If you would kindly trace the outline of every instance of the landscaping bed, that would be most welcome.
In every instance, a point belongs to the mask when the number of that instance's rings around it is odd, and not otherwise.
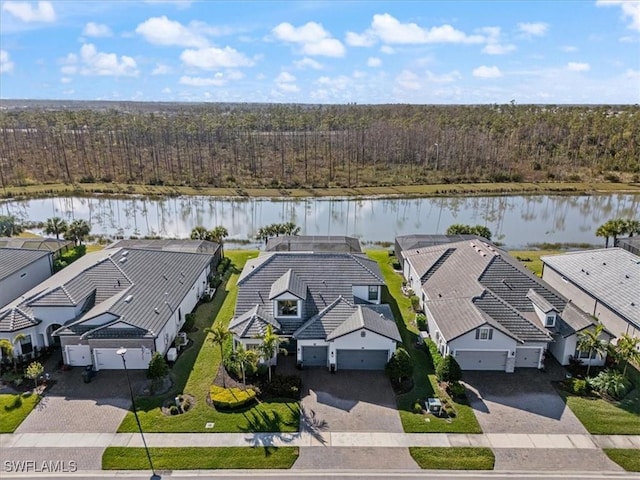
[[[494,455],[490,448],[480,447],[410,447],[409,450],[412,457],[422,469],[463,470],[493,470],[495,461]]]
[[[153,447],[149,449],[155,470],[188,470],[211,469],[290,469],[298,457],[300,450],[296,447],[265,447],[261,448],[243,447],[195,447],[165,448]],[[102,470],[146,470],[150,468],[144,448],[114,447],[108,447],[102,455]]]

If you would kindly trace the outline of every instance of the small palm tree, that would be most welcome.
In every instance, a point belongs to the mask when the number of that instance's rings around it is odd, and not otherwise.
[[[246,371],[247,367],[251,366],[256,364],[258,360],[258,353],[254,350],[247,350],[243,344],[239,343],[236,347],[234,354],[236,361],[240,367],[242,376],[242,381],[243,385],[246,385]]]
[[[258,349],[264,362],[268,364],[269,380],[271,382],[272,373],[271,366],[271,361],[279,352],[286,356],[287,352],[286,349],[281,348],[281,345],[286,344],[288,340],[282,338],[273,331],[272,325],[267,325],[266,329],[263,335],[260,337],[262,341]]]
[[[634,234],[640,234],[640,220],[632,219],[628,219],[626,220],[625,221],[625,232],[629,237],[633,237]]]
[[[219,243],[221,247],[222,257],[224,257],[224,253],[223,246],[224,240],[229,234],[227,228],[221,225],[215,227],[209,232],[210,238],[213,242]]]
[[[47,218],[47,223],[44,232],[49,235],[52,234],[56,236],[56,239],[59,239],[60,234],[64,234],[67,230],[68,226],[67,222],[59,217],[53,217],[48,219]]]
[[[210,238],[210,234],[208,230],[203,226],[197,226],[192,229],[190,236],[191,240],[209,240]]]
[[[225,375],[224,358],[224,345],[231,336],[231,332],[225,327],[219,324],[211,328],[206,328],[205,331],[210,334],[209,340],[214,344],[218,345],[220,349],[221,359],[223,371],[223,387],[227,388],[226,387]]]
[[[629,363],[640,363],[640,350],[638,349],[640,344],[640,338],[632,337],[628,334],[624,334],[619,338],[615,347],[615,353],[620,360],[624,362],[623,375],[626,375],[627,368]]]
[[[17,334],[11,342],[7,339],[0,339],[0,349],[3,355],[10,359],[13,365],[14,371],[17,371],[17,366],[15,352],[15,345],[27,338],[25,334]]]
[[[301,229],[302,228],[298,226],[293,222],[288,222],[282,225],[284,233],[284,234],[292,236],[298,235]]]
[[[81,245],[84,239],[89,235],[91,228],[90,224],[85,220],[73,220],[69,225],[65,233],[65,238],[74,241],[75,246]]]
[[[589,376],[591,364],[591,358],[595,352],[596,355],[603,356],[607,350],[606,342],[600,338],[604,328],[603,324],[599,323],[593,329],[589,329],[582,331],[578,335],[577,349],[583,352],[589,352],[589,362],[587,366],[587,377]]]
[[[599,226],[596,231],[595,234],[596,236],[605,238],[605,248],[608,248],[609,238],[611,237],[612,233],[610,227],[610,226],[605,223],[605,224]]]

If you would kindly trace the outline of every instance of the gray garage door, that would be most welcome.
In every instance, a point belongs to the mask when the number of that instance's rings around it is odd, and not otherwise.
[[[520,368],[538,368],[538,361],[540,354],[540,348],[516,348],[516,360],[515,367]]]
[[[386,366],[388,355],[388,350],[337,350],[337,366],[338,370],[382,370]]]
[[[455,357],[462,370],[495,370],[504,371],[506,367],[507,353],[506,351],[457,351]]]
[[[305,366],[327,366],[327,354],[328,348],[325,346],[316,347],[318,346],[302,346],[303,364]]]

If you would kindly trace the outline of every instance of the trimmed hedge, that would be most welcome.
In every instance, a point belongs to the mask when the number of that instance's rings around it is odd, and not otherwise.
[[[253,389],[242,390],[238,388],[223,388],[213,384],[210,388],[210,397],[213,404],[216,408],[229,410],[230,409],[236,409],[252,403],[256,397],[256,393]]]
[[[425,343],[428,347],[431,359],[434,369],[437,369],[440,363],[442,362],[443,358],[438,349],[436,344],[430,339],[425,339]]]

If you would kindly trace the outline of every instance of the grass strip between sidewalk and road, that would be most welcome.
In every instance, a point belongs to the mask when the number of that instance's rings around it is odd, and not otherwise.
[[[482,447],[410,447],[409,450],[412,457],[422,469],[455,470],[493,470],[495,461],[494,455],[490,448]]]
[[[24,394],[0,394],[0,433],[13,433],[40,401],[40,396],[34,393],[26,393]]]
[[[179,447],[151,447],[149,450],[155,470],[188,470],[211,469],[290,469],[299,456],[299,447]],[[102,455],[102,470],[140,470],[151,469],[144,448],[132,447],[108,447]]]
[[[606,448],[602,450],[611,460],[621,466],[625,470],[629,472],[640,472],[640,451],[636,449],[622,449]]]
[[[383,292],[383,303],[388,303],[393,311],[405,347],[412,359],[414,366],[414,372],[413,377],[414,387],[410,392],[397,396],[397,403],[404,432],[411,433],[482,433],[481,429],[471,406],[459,403],[453,402],[456,414],[455,418],[449,419],[413,412],[413,406],[416,401],[423,401],[429,397],[439,396],[439,390],[433,366],[427,352],[421,347],[416,349],[416,343],[418,336],[418,331],[413,322],[414,314],[409,298],[403,295],[401,289],[403,277],[394,271],[390,262],[396,257],[389,257],[388,250],[368,250],[367,255],[379,264],[387,287]]]

